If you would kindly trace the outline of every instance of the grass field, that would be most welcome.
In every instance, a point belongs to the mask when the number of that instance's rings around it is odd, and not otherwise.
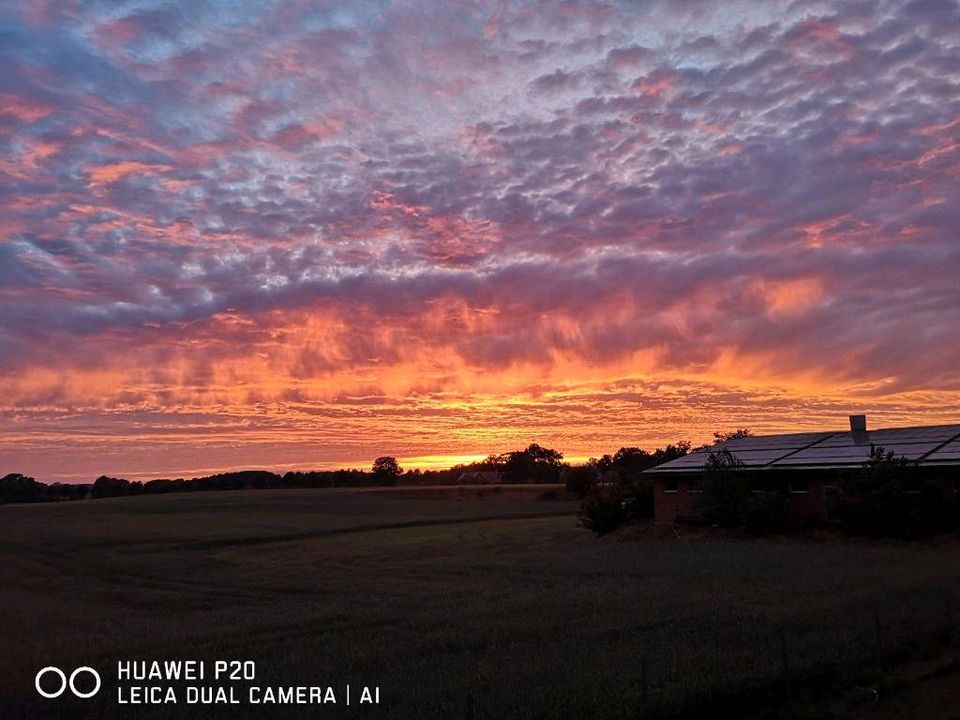
[[[675,537],[651,531],[630,542],[598,540],[576,527],[573,502],[537,499],[541,490],[514,491],[451,492],[310,490],[190,493],[45,505],[0,507],[0,609],[4,636],[0,666],[0,717],[311,717],[482,718],[636,717],[640,714],[686,714],[732,695],[808,678],[813,672],[866,667],[900,647],[934,637],[948,613],[950,593],[960,592],[960,572],[955,543],[906,545]],[[382,703],[375,707],[290,707],[116,706],[110,693],[88,700],[42,700],[33,689],[34,672],[45,665],[98,667],[109,687],[117,659],[254,659],[260,685],[378,685]]]

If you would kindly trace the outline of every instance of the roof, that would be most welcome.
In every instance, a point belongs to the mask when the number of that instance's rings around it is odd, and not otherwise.
[[[500,471],[482,470],[481,470],[463,472],[459,477],[459,481],[462,482],[468,479],[480,482],[500,482],[502,476]]]
[[[876,445],[905,458],[918,461],[924,465],[960,465],[960,424],[950,425],[892,428],[861,432],[841,431],[785,434],[737,438],[695,451],[685,456],[662,464],[648,471],[652,473],[701,470],[711,454],[726,448],[746,467],[753,469],[833,469],[857,467],[868,461],[871,445]]]

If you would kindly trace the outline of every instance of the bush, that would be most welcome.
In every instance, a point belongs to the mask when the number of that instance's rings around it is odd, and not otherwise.
[[[611,471],[607,476],[607,481],[603,484],[594,483],[587,492],[581,505],[580,525],[592,530],[600,535],[610,532],[629,520],[652,517],[654,511],[652,482],[644,477]]]
[[[934,533],[947,531],[958,527],[957,505],[951,498],[946,496],[942,485],[935,483],[925,483],[916,499],[917,514],[921,527],[924,531]]]
[[[654,517],[654,497],[652,481],[644,475],[622,477],[618,480],[628,516],[632,518],[641,518]]]
[[[597,472],[595,468],[588,465],[566,468],[561,474],[561,478],[565,485],[567,491],[579,497],[585,497],[590,490],[597,485]]]
[[[578,524],[600,535],[606,534],[614,530],[622,524],[628,517],[625,498],[620,485],[612,484],[600,486],[594,486],[587,494],[581,506]]]
[[[735,473],[705,473],[703,484],[703,491],[697,501],[697,506],[703,519],[708,522],[723,527],[733,527],[741,525],[744,509],[749,497],[749,484],[744,472]]]
[[[848,534],[878,537],[896,537],[905,538],[914,536],[918,533],[919,523],[912,500],[899,493],[888,493],[884,492],[867,497],[854,498],[844,497],[839,506],[836,513],[842,527]]]
[[[908,538],[945,529],[951,525],[953,514],[939,487],[933,485],[921,486],[918,465],[878,446],[871,446],[870,457],[860,472],[845,479],[842,486],[842,495],[837,499],[835,513],[844,531],[856,535]]]
[[[581,509],[581,525],[601,534],[609,532],[629,520],[652,517],[654,513],[653,482],[642,472],[659,464],[687,454],[691,443],[684,441],[650,453],[633,447],[621,447],[614,456],[605,455],[599,459],[592,459],[582,468],[570,468],[567,472],[577,471],[575,475],[568,474],[564,477],[569,491],[583,493],[584,499]]]
[[[721,527],[742,527],[751,534],[759,535],[783,533],[792,530],[795,525],[792,519],[789,494],[780,488],[751,492],[751,483],[755,480],[742,464],[729,450],[724,449],[709,456],[704,475],[703,492],[698,501],[698,507],[704,519]]]
[[[775,491],[751,493],[742,506],[742,521],[747,532],[756,535],[778,534],[790,531],[795,526],[791,514],[790,501],[787,493]]]
[[[703,477],[703,491],[698,499],[697,506],[704,520],[722,527],[734,527],[740,525],[747,500],[749,496],[749,481],[741,463],[727,448],[715,453],[711,453],[705,466]]]

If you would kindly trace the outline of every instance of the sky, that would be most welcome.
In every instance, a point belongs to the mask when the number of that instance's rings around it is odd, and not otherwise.
[[[871,427],[960,422],[960,8],[954,0],[789,2],[429,0],[398,2],[24,0],[0,4],[0,442],[0,473],[22,472],[47,481],[88,481],[102,473],[138,479],[195,475],[236,468],[300,469],[367,466],[377,455],[395,455],[405,467],[438,467],[539,442],[575,461],[630,445],[648,448],[745,426],[757,432],[844,428],[849,413],[866,412]]]

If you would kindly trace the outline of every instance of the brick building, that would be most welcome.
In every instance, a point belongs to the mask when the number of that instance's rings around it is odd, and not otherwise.
[[[827,496],[846,473],[858,472],[869,458],[872,445],[919,463],[917,478],[923,481],[941,483],[945,493],[960,493],[960,425],[929,426],[867,430],[865,415],[850,416],[850,430],[798,433],[738,438],[701,449],[646,471],[654,480],[655,519],[657,523],[668,524],[697,517],[697,500],[704,477],[704,467],[712,453],[727,449],[749,474],[751,485],[757,489],[780,490],[788,493],[793,514],[799,518],[822,521],[829,520]]]

